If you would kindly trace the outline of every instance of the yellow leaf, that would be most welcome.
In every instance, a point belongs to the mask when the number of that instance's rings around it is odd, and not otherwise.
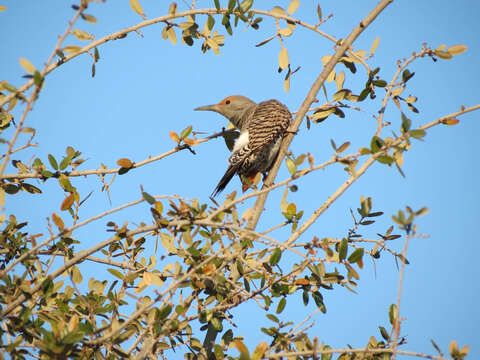
[[[147,285],[143,280],[139,282],[137,286],[134,290],[135,295],[136,294],[139,294],[149,286]]]
[[[174,27],[170,27],[167,31],[167,35],[169,39],[172,43],[172,44],[176,45],[177,41],[176,34],[173,28]]]
[[[73,194],[69,194],[62,202],[60,209],[63,211],[67,210],[72,206],[74,202],[74,198]]]
[[[152,282],[155,286],[162,287],[164,283],[162,279],[157,274],[153,273],[151,273]]]
[[[118,160],[117,161],[117,165],[118,165],[125,168],[131,168],[133,166],[133,162],[127,158],[122,158]]]
[[[460,351],[461,354],[468,355],[469,350],[469,346],[467,345],[465,345]]]
[[[452,356],[454,352],[458,352],[458,346],[455,340],[452,340],[450,343],[449,347],[449,351]]]
[[[286,164],[287,168],[291,174],[292,175],[294,175],[296,173],[297,169],[295,164],[291,158],[286,158]]]
[[[169,135],[172,140],[177,143],[180,141],[180,138],[176,132],[172,130],[173,131],[170,131]]]
[[[291,215],[295,215],[297,213],[296,208],[296,204],[294,203],[290,203],[287,207],[287,214]]]
[[[455,125],[459,123],[459,120],[455,118],[449,118],[451,119],[446,119],[442,121],[443,124],[448,125]]]
[[[2,188],[0,188],[0,207],[3,207],[5,202],[5,196],[6,194],[4,189]]]
[[[263,342],[259,344],[254,351],[254,352],[251,357],[251,360],[258,360],[262,359],[265,352],[268,346],[266,342]]]
[[[290,36],[293,32],[294,31],[290,28],[289,27],[281,29],[280,28],[279,32],[282,36],[286,36],[286,37]]]
[[[327,64],[331,57],[331,55],[325,55],[321,57],[321,61],[324,67]]]
[[[283,46],[279,54],[279,66],[282,70],[288,67],[289,63],[288,50],[284,47]]]
[[[246,211],[242,214],[241,219],[242,222],[246,221],[250,218],[253,213],[253,209],[252,208],[248,208],[250,209],[244,210]]]
[[[32,63],[28,60],[24,58],[20,58],[20,63],[24,70],[29,73],[34,73],[36,70]]]
[[[442,44],[438,46],[435,50],[436,51],[442,51],[446,48],[446,44]]]
[[[130,0],[130,5],[132,9],[133,10],[138,14],[143,17],[145,17],[142,6],[141,5],[138,0]]]
[[[284,81],[284,88],[285,92],[289,92],[290,86],[290,76],[288,76]]]
[[[300,1],[298,0],[292,0],[289,5],[287,12],[290,14],[293,14],[297,9],[300,4]]]
[[[147,285],[151,285],[152,283],[152,278],[150,274],[151,273],[145,272],[143,274],[143,282]]]
[[[377,37],[372,44],[370,51],[370,54],[373,54],[376,50],[379,44],[380,39],[381,38]]]
[[[398,87],[393,90],[392,93],[393,96],[397,96],[401,94],[405,89],[405,86],[400,86],[402,87]]]
[[[55,225],[57,226],[60,231],[63,231],[64,227],[64,223],[60,216],[55,213],[52,213],[52,219]]]
[[[186,144],[190,146],[194,146],[198,144],[198,141],[194,139],[191,139],[187,138],[182,141]]]
[[[169,15],[175,15],[175,14],[177,10],[177,4],[176,2],[172,2],[174,3],[170,4],[169,9]]]
[[[326,81],[329,83],[331,83],[336,77],[336,73],[334,68],[327,77]]]
[[[335,79],[337,87],[338,91],[339,90],[343,89],[343,86],[345,78],[345,74],[343,70],[338,74],[336,75]]]
[[[446,50],[446,51],[452,55],[458,55],[463,53],[467,50],[467,46],[463,45],[455,45],[450,47]]]
[[[203,267],[202,272],[204,274],[208,274],[212,273],[216,270],[216,266],[212,263],[208,264],[207,264]]]
[[[90,34],[82,30],[76,29],[75,28],[72,32],[72,33],[77,39],[82,40],[89,40],[93,37]]]
[[[454,56],[453,55],[447,52],[443,51],[434,51],[434,54],[438,56],[439,58],[444,59],[450,59]]]
[[[364,50],[359,50],[353,53],[355,54],[355,55],[359,57],[364,57],[366,55],[366,51]]]
[[[249,352],[247,348],[244,343],[240,340],[238,339],[236,339],[232,341],[232,345],[241,353],[249,355]]]
[[[77,314],[74,314],[70,319],[68,326],[69,333],[70,332],[72,332],[76,330],[79,322],[79,318]]]
[[[62,50],[68,53],[75,53],[80,51],[81,49],[81,47],[77,46],[67,46]]]
[[[211,38],[207,38],[206,41],[207,45],[213,50],[217,49],[218,51],[218,44]]]
[[[286,13],[284,9],[279,6],[276,6],[272,8],[272,13],[279,15],[285,15]]]
[[[310,283],[310,281],[309,280],[304,278],[300,278],[300,279],[295,280],[295,284],[298,285],[309,285]]]
[[[156,201],[154,206],[156,211],[160,214],[163,212],[163,204],[161,202],[157,201]]]
[[[86,21],[92,23],[97,23],[97,19],[92,15],[86,14],[82,14],[82,18]]]
[[[2,5],[0,5],[0,12],[2,12],[6,10],[7,9],[6,6]]]

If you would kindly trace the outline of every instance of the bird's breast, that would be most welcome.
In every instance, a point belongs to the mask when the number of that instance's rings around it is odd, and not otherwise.
[[[239,136],[234,145],[233,152],[237,152],[238,151],[247,145],[249,141],[249,136],[248,131],[243,131],[245,132],[241,132],[240,136]]]

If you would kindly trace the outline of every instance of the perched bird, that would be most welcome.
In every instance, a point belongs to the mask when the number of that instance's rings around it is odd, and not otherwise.
[[[241,95],[232,95],[222,100],[217,104],[198,107],[194,110],[213,111],[225,116],[240,131],[240,135],[236,141],[231,155],[229,159],[229,167],[212,194],[213,197],[223,190],[235,174],[246,177],[251,182],[259,172],[265,175],[271,168],[278,154],[282,139],[292,120],[292,116],[287,107],[278,101],[273,99],[257,103]]]

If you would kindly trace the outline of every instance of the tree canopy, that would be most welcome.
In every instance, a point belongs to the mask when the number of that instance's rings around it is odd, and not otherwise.
[[[0,3],[0,20],[19,26],[6,40],[5,72],[0,83],[0,115],[3,149],[0,161],[0,232],[0,345],[11,358],[50,358],[329,359],[420,357],[463,359],[469,352],[468,340],[475,339],[459,328],[479,317],[458,298],[473,299],[477,245],[472,243],[477,195],[474,140],[479,127],[471,118],[480,105],[470,86],[479,83],[472,60],[480,51],[463,36],[462,20],[448,13],[449,5],[439,4],[441,35],[431,36],[436,26],[420,25],[422,3],[416,10],[389,0],[365,4],[345,4],[290,1],[217,0],[154,4],[145,0],[118,2],[83,0],[67,5]],[[277,98],[288,106],[294,118],[273,168],[264,180],[259,174],[244,194],[237,179],[216,200],[208,197],[227,166],[227,159],[238,132],[216,113],[193,113],[195,107],[215,102],[231,94],[243,94],[257,101]],[[421,329],[417,319],[426,319],[436,324]],[[444,302],[459,309],[459,314],[442,309]]]

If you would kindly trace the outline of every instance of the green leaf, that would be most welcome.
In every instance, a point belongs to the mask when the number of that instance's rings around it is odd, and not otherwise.
[[[280,261],[282,253],[280,248],[275,248],[272,253],[269,260],[269,264],[272,266],[275,266]]]
[[[394,325],[396,321],[397,315],[397,308],[395,304],[391,304],[389,308],[389,320],[391,325]]]
[[[384,146],[384,141],[380,138],[377,136],[373,136],[371,140],[371,152],[374,153],[375,153]]]
[[[169,315],[172,310],[172,306],[171,304],[167,304],[166,306],[161,309],[160,308],[159,315],[159,320],[161,320],[165,319]]]
[[[305,306],[307,306],[309,301],[309,294],[307,290],[304,290],[302,294],[302,299]]]
[[[229,0],[228,5],[228,12],[232,12],[234,9],[236,2],[236,0]]]
[[[391,156],[385,155],[378,155],[376,159],[377,161],[383,164],[391,165],[394,161],[394,160]]]
[[[411,120],[407,117],[405,115],[402,111],[401,113],[401,117],[402,121],[401,128],[402,133],[405,133],[409,131],[411,127]]]
[[[312,293],[312,296],[317,306],[321,311],[322,313],[326,313],[326,308],[323,302],[323,297],[319,291],[316,291]]]
[[[271,314],[267,314],[266,317],[270,320],[276,323],[279,323],[280,321],[275,315]]]
[[[218,12],[219,10],[220,12],[221,7],[220,6],[219,0],[214,0],[215,6]]]
[[[43,77],[39,71],[35,70],[33,77],[34,80],[34,84],[37,86],[41,86],[43,81]]]
[[[70,156],[66,156],[68,157],[64,157],[61,162],[59,167],[62,171],[66,169],[70,164],[72,159]]]
[[[108,271],[114,276],[122,280],[124,279],[124,275],[119,271],[115,269],[107,269],[107,271]]]
[[[332,353],[325,353],[321,355],[321,360],[331,360],[331,359],[333,355]],[[324,345],[322,350],[329,350],[332,348],[328,345]]]
[[[60,185],[65,191],[70,192],[74,191],[74,189],[70,182],[69,178],[65,175],[63,174],[62,173],[58,179],[58,181]]]
[[[355,263],[359,261],[363,258],[364,250],[363,248],[358,248],[348,257],[348,261],[351,263]]]
[[[277,314],[280,314],[284,309],[286,305],[286,298],[284,297],[282,297],[278,304],[276,311]]]
[[[49,178],[54,176],[55,175],[51,172],[47,170],[43,170],[42,169],[41,174],[44,178]]]
[[[153,197],[146,192],[142,192],[142,197],[151,205],[155,204],[156,201],[155,201],[154,197]]]
[[[246,12],[247,11],[251,8],[253,4],[253,0],[245,0],[241,2],[239,8],[242,13]]]
[[[242,261],[238,260],[236,262],[236,267],[239,274],[243,276],[244,272],[243,264]]]
[[[387,84],[388,83],[384,80],[375,80],[372,82],[374,86],[381,87],[385,87]]]
[[[422,138],[426,135],[426,131],[421,129],[414,129],[416,130],[411,130],[410,133],[411,136],[417,139],[421,139]]]
[[[210,15],[208,15],[207,24],[208,29],[211,30],[213,29],[215,22],[214,18]]]
[[[216,331],[221,332],[223,330],[223,326],[221,320],[216,317],[213,317],[210,322],[212,326]]]
[[[191,126],[189,126],[183,130],[180,135],[181,138],[184,139],[188,137],[192,131],[193,127]]]
[[[58,170],[58,165],[56,160],[52,154],[49,154],[48,157],[48,159],[51,165],[54,170]]]
[[[389,341],[389,337],[388,333],[384,327],[380,326],[379,325],[379,329],[381,334],[385,341]]]
[[[414,76],[415,73],[411,73],[408,69],[405,69],[402,74],[402,79],[404,83],[405,83]]]
[[[363,89],[359,96],[358,101],[362,101],[366,99],[366,97],[370,94],[371,90],[369,87],[364,89]]]
[[[22,183],[20,188],[28,192],[28,193],[35,194],[39,194],[43,192],[38,188],[30,184],[26,183]]]
[[[345,238],[344,237],[340,243],[338,252],[339,254],[339,258],[340,260],[344,260],[346,257],[348,250],[348,240]]]
[[[64,338],[63,336],[62,342],[66,344],[72,344],[76,343],[80,341],[84,338],[84,333],[81,331],[76,330],[73,332],[68,333]]]

